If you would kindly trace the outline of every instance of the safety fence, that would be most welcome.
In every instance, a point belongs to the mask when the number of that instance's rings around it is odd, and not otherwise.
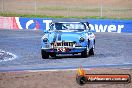
[[[49,18],[31,18],[15,17],[0,17],[0,29],[16,29],[14,30],[22,29],[37,30],[48,30],[49,28],[49,26],[53,19]],[[118,32],[116,33],[128,32],[132,33],[132,20],[120,20],[104,19],[84,19],[90,23],[91,30],[95,32]]]
[[[0,13],[7,14],[7,13],[24,14],[40,15],[53,16],[63,16],[67,17],[71,16],[74,17],[76,16],[81,17],[79,16],[88,17],[98,17],[115,18],[132,18],[132,0],[0,0]]]

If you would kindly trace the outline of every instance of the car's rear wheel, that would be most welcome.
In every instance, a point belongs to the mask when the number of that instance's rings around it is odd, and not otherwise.
[[[48,59],[49,57],[49,55],[46,51],[42,50],[41,51],[41,55],[43,59]]]

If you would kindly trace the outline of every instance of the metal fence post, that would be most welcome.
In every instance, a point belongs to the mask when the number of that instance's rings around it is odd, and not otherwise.
[[[2,13],[4,13],[4,0],[2,0]]]
[[[103,4],[102,0],[100,0],[100,15],[101,19],[103,15]]]
[[[35,0],[35,4],[34,8],[35,12],[35,15],[37,15],[37,10],[36,12],[37,8],[37,0]]]

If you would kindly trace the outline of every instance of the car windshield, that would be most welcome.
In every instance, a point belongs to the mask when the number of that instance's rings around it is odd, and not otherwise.
[[[50,27],[50,30],[79,30],[84,29],[82,30],[86,29],[86,26],[82,23],[77,23],[79,22],[75,23],[52,23]]]

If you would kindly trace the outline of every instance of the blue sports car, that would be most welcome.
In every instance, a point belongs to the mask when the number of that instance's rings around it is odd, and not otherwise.
[[[87,22],[69,22],[71,21],[67,22],[55,22],[53,21],[50,26],[50,29],[48,30],[43,31],[45,32],[44,36],[41,39],[41,54],[43,59],[46,59],[50,57],[48,56],[55,57],[56,57],[56,54],[74,54],[72,55],[76,54],[81,53],[81,57],[85,57],[84,58],[88,56],[89,55],[94,55],[95,41],[95,36],[90,30],[89,23]]]

